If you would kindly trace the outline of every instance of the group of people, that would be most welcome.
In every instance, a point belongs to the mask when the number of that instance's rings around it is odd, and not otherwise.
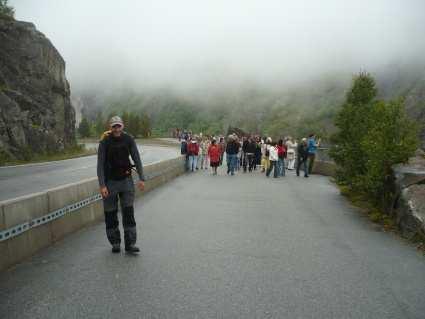
[[[315,134],[310,134],[308,138],[303,138],[300,143],[290,137],[280,139],[276,142],[270,137],[261,137],[257,135],[241,136],[234,134],[230,134],[226,139],[222,136],[212,136],[194,135],[190,133],[181,137],[181,154],[186,156],[186,167],[188,171],[193,172],[200,169],[206,171],[210,165],[214,175],[217,175],[217,168],[223,164],[223,159],[226,158],[227,168],[227,174],[234,175],[236,171],[251,172],[257,170],[257,167],[261,167],[261,171],[269,177],[273,171],[274,178],[285,176],[287,170],[296,170],[296,176],[300,175],[301,168],[307,178],[312,172],[317,149],[320,144],[320,139],[317,140]]]
[[[235,171],[243,169],[244,172],[251,172],[260,167],[268,178],[273,170],[274,177],[284,176],[286,169],[292,170],[295,166],[298,177],[302,166],[305,178],[311,173],[317,148],[320,144],[312,133],[308,138],[303,138],[299,144],[291,138],[280,139],[277,143],[270,138],[253,135],[240,137],[235,134],[230,134],[226,139],[222,136],[197,136],[185,131],[178,133],[181,140],[181,153],[186,155],[186,166],[189,171],[206,170],[211,165],[214,175],[217,175],[217,168],[223,164],[224,155],[226,156],[227,174],[234,175]],[[135,187],[132,176],[132,169],[137,170],[138,180],[136,184],[138,189],[143,191],[145,178],[138,148],[133,137],[124,131],[124,122],[119,116],[113,116],[110,121],[110,129],[103,134],[99,143],[98,153],[97,172],[100,190],[103,200],[106,230],[107,237],[112,247],[112,253],[119,253],[121,249],[121,237],[118,218],[118,201],[121,207],[124,236],[125,251],[134,254],[140,251],[135,245],[137,237],[136,224],[134,216],[134,205]]]

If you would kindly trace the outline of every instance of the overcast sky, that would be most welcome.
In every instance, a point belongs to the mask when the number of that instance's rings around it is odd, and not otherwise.
[[[362,70],[372,70],[388,63],[425,60],[425,0],[357,0],[353,1],[333,0],[234,0],[154,0],[150,1],[136,0],[15,0],[8,2],[16,8],[16,19],[31,21],[50,39],[66,60],[68,77],[72,87],[96,86],[126,80],[133,85],[155,86],[160,85],[193,86],[206,84],[227,85],[248,80],[269,84],[308,79],[325,73],[342,72],[353,73]]]

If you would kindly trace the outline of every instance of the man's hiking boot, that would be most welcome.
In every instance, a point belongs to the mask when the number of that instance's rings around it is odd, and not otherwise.
[[[119,253],[121,251],[120,246],[119,244],[115,244],[117,245],[113,245],[112,248],[112,252],[115,253]]]
[[[136,253],[140,252],[140,249],[137,247],[133,245],[131,246],[127,246],[125,247],[125,251],[129,253]]]

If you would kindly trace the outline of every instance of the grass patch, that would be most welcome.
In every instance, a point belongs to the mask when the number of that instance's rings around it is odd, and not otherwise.
[[[368,217],[371,222],[382,225],[385,230],[390,230],[395,229],[395,222],[393,218],[384,212],[379,208],[373,205],[372,201],[364,194],[352,191],[348,186],[342,185],[337,184],[340,190],[341,195],[349,199],[352,204],[358,208]]]
[[[163,146],[180,147],[180,143],[175,143],[171,141],[167,140],[164,140],[160,138],[136,138],[136,143],[138,143],[142,145],[159,145]],[[82,139],[78,139],[78,143],[80,144],[89,143],[98,143],[100,139],[92,138],[86,138]]]
[[[356,193],[346,186],[337,184],[340,190],[341,195],[347,198],[354,206],[358,208],[360,212],[367,216],[370,221],[381,226],[383,231],[392,232],[399,235],[399,237],[405,239],[405,238],[401,236],[398,230],[396,222],[394,218],[380,209],[374,206],[365,194]],[[425,254],[425,234],[420,233],[416,233],[412,238],[406,239],[409,243],[414,245],[418,250]]]
[[[97,151],[93,150],[87,150],[81,145],[75,145],[77,146],[67,148],[61,152],[55,153],[35,154],[31,154],[31,156],[26,157],[26,160],[21,160],[11,159],[7,156],[2,156],[2,153],[0,151],[0,166],[5,166],[25,164],[45,162],[62,160],[76,158],[86,156],[95,155]]]

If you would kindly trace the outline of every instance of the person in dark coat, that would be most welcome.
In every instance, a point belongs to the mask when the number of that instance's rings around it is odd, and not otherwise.
[[[296,173],[298,177],[299,175],[300,166],[303,165],[304,177],[308,177],[307,163],[308,157],[308,152],[307,139],[303,138],[300,144],[298,145],[297,150],[297,164]]]
[[[237,158],[240,147],[239,143],[233,135],[229,135],[228,140],[227,147],[226,145],[227,164],[228,168],[227,173],[228,175],[229,173],[233,176],[237,166],[238,156]]]
[[[256,144],[253,138],[249,138],[248,141],[248,142],[245,148],[245,153],[246,159],[244,167],[244,172],[246,172],[247,166],[250,173],[254,168],[255,160]]]

